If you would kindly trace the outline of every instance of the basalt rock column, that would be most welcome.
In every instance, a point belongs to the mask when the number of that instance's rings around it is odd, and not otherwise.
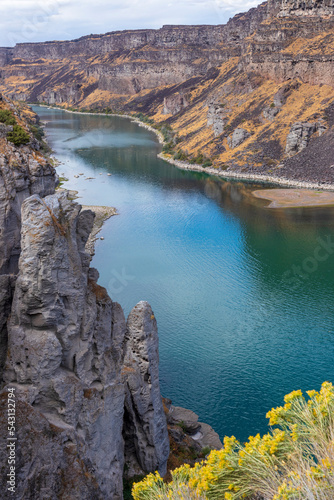
[[[125,319],[121,307],[111,301],[105,290],[96,284],[97,272],[89,268],[90,257],[84,249],[95,216],[89,211],[82,212],[80,206],[68,200],[65,194],[56,194],[43,199],[35,195],[24,201],[22,209],[22,234],[19,270],[8,328],[8,351],[4,379],[8,387],[15,387],[17,396],[17,499],[55,498],[120,500],[122,496],[123,452],[122,432],[124,408],[124,387],[121,377],[123,362],[123,343],[126,330]],[[5,420],[0,418],[1,435],[0,458],[2,482],[6,480]],[[5,387],[0,402],[7,396]],[[6,484],[1,484],[2,491],[6,491]]]
[[[153,471],[158,470],[162,476],[166,474],[167,461],[169,454],[169,442],[166,419],[161,398],[159,379],[159,361],[157,323],[151,308],[147,302],[141,302],[134,307],[129,316],[127,323],[126,350],[124,372],[126,379],[126,390],[124,432],[126,447],[135,454],[141,468],[145,471]]]

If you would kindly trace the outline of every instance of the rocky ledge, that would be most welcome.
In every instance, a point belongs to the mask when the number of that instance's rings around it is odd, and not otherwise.
[[[191,410],[180,407],[173,406],[170,400],[164,399],[168,424],[170,436],[178,443],[183,443],[187,437],[190,438],[192,446],[196,448],[198,452],[204,449],[221,449],[223,446],[217,433],[207,424],[198,421],[198,415]]]

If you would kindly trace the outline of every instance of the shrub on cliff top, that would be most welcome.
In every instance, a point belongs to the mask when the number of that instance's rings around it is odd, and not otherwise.
[[[13,130],[13,131],[8,133],[7,136],[8,141],[12,142],[15,146],[25,145],[26,144],[30,141],[30,137],[29,135],[22,127],[18,125],[14,125]]]
[[[40,143],[45,135],[44,131],[42,127],[38,125],[32,125],[34,124],[30,125],[30,129],[36,139],[37,139]]]
[[[15,125],[16,123],[15,117],[14,116],[11,111],[4,109],[6,110],[1,109],[3,110],[0,110],[0,122],[5,124],[6,125]]]
[[[307,400],[299,389],[284,397],[284,406],[273,409],[267,414],[270,426],[277,426],[264,436],[249,437],[249,441],[242,445],[233,437],[225,437],[223,450],[213,450],[205,461],[198,463],[192,468],[186,464],[172,472],[172,482],[164,483],[158,473],[149,475],[141,482],[134,485],[133,494],[134,500],[173,499],[190,499],[235,500],[259,498],[278,500],[333,500],[334,496],[334,389],[331,383],[325,382],[319,391],[307,391]]]

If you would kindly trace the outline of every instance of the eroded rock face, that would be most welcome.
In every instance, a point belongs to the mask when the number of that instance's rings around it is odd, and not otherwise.
[[[221,135],[224,131],[224,127],[226,123],[226,118],[223,112],[223,106],[221,103],[213,101],[213,102],[208,103],[207,126],[212,128],[214,132],[215,137]]]
[[[265,108],[263,112],[263,116],[267,119],[272,120],[277,116],[281,109],[286,103],[288,98],[293,90],[298,89],[301,83],[295,80],[294,82],[290,82],[282,86],[279,90],[274,96],[273,101],[270,106]]]
[[[11,305],[12,301],[13,290],[15,278],[9,275],[0,275],[0,380],[2,379],[2,375],[5,362],[7,354],[8,334],[7,327],[7,321],[10,314]]]
[[[228,145],[233,149],[237,147],[242,144],[245,140],[249,138],[251,135],[247,130],[240,128],[236,128],[233,133],[228,139]]]
[[[319,136],[323,134],[326,130],[326,128],[322,123],[297,122],[292,125],[290,132],[287,138],[286,148],[285,151],[288,156],[291,156],[301,151],[307,147],[313,135],[317,132]]]
[[[283,17],[292,15],[303,16],[319,16],[334,15],[334,0],[281,0],[280,10],[278,15]]]
[[[7,143],[3,152],[0,156],[0,226],[2,230],[0,233],[0,274],[16,273],[20,249],[21,209],[22,202],[28,197],[34,194],[38,194],[42,197],[53,193],[56,185],[56,177],[54,168],[49,164],[42,157],[36,158],[29,147],[19,149]],[[3,132],[6,136],[7,129]]]
[[[158,342],[157,323],[151,308],[147,302],[140,302],[131,312],[128,318],[126,340],[126,351],[124,369],[124,373],[126,381],[126,390],[124,432],[128,453],[135,453],[139,463],[142,469],[148,471],[158,470],[162,476],[166,474],[167,468],[167,461],[169,454],[169,442],[166,418],[163,407],[159,381],[159,365]]]
[[[121,378],[121,371],[123,363],[123,342],[126,330],[125,318],[119,305],[112,302],[105,291],[90,278],[89,267],[90,259],[84,249],[93,221],[91,212],[81,212],[80,206],[68,201],[65,192],[42,199],[36,195],[25,200],[22,209],[22,247],[10,321],[8,325],[8,353],[4,377],[7,386],[14,386],[22,402],[41,414],[73,443],[72,450],[81,465],[78,474],[85,474],[85,466],[94,471],[88,488],[73,491],[71,498],[90,498],[91,488],[98,492],[98,498],[122,498],[123,446],[122,434],[124,399],[124,388]],[[36,468],[34,478],[34,495],[28,496],[26,477],[19,483],[18,498],[39,498],[41,494],[41,474]],[[60,455],[55,454],[52,460],[54,470],[62,470],[64,449]],[[31,460],[36,460],[39,453],[37,443],[32,443]],[[50,492],[45,484],[43,494],[51,497],[52,481],[50,480]],[[51,439],[46,450],[52,456],[53,443]],[[27,446],[23,441],[17,446]],[[51,473],[52,480],[59,481]]]
[[[1,499],[8,500],[14,498],[19,500],[30,499],[41,499],[56,500],[60,498],[68,500],[99,500],[103,498],[98,485],[94,477],[92,466],[88,461],[80,458],[76,436],[71,427],[52,423],[42,414],[22,399],[18,399],[16,403],[17,438],[16,445],[16,493],[8,492],[7,475],[8,471],[6,467],[8,456],[8,452],[3,435],[7,435],[7,392],[3,390],[0,394],[0,424],[1,438],[0,461],[0,485],[2,490]]]
[[[6,275],[0,276],[0,362],[6,359],[3,377],[5,386],[0,394],[0,405],[6,405],[7,389],[15,388],[17,408],[17,434],[16,451],[18,458],[16,466],[17,478],[16,499],[25,500],[40,498],[97,499],[120,500],[123,496],[124,441],[122,431],[134,449],[134,458],[145,472],[157,470],[165,474],[169,448],[166,419],[163,410],[158,377],[158,342],[156,322],[148,303],[139,303],[131,313],[127,324],[121,307],[110,299],[106,291],[96,283],[98,272],[89,267],[90,257],[84,249],[94,221],[93,213],[68,200],[66,192],[62,191],[42,198],[35,194],[22,202],[21,252],[17,279]],[[2,479],[7,476],[6,443],[6,419],[0,419],[0,470]],[[135,425],[128,429],[127,424],[129,414]],[[5,478],[2,485],[6,491]]]
[[[122,95],[133,95],[144,89],[151,89],[159,86],[180,83],[198,74],[204,75],[210,68],[227,57],[218,47],[223,35],[221,26],[167,26],[157,30],[138,30],[108,33],[104,35],[92,35],[68,42],[60,42],[36,44],[18,44],[12,49],[0,49],[0,66],[8,68],[7,76],[29,75],[37,83],[41,75],[48,75],[52,81],[46,85],[24,85],[10,94],[14,98],[26,98],[32,102],[43,101],[51,104],[69,102],[76,104],[97,90]],[[39,66],[32,71],[27,65],[18,70],[15,66],[15,60],[33,61]],[[64,55],[72,60],[64,75]],[[77,60],[79,60],[84,71],[77,72]],[[94,64],[87,65],[87,60],[95,56]],[[205,50],[209,45],[213,49],[209,51]],[[51,66],[44,61],[50,60]]]
[[[165,97],[163,102],[164,106],[163,110],[163,114],[170,114],[174,115],[178,113],[184,109],[188,106],[187,97],[182,93],[178,93],[171,96]]]
[[[56,185],[56,177],[55,170],[48,161],[35,150],[35,146],[39,146],[35,140],[31,138],[30,145],[18,148],[7,141],[7,134],[14,128],[1,123],[0,128],[0,381],[7,352],[7,320],[10,313],[15,277],[18,270],[18,263],[20,252],[21,228],[21,207],[24,200],[35,193],[40,193],[42,197],[53,193]],[[19,116],[16,107],[0,94],[0,102],[4,109],[11,110],[14,116]]]

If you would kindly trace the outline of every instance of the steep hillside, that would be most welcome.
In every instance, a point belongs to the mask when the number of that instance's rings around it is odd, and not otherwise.
[[[184,161],[212,166],[221,172],[230,171],[251,174],[263,174],[315,182],[334,183],[332,166],[334,153],[333,138],[334,102],[334,8],[332,0],[322,0],[302,2],[295,0],[269,0],[246,13],[237,15],[224,26],[165,26],[158,30],[123,31],[85,37],[73,41],[21,44],[11,49],[0,49],[0,87],[6,94],[18,99],[78,108],[142,114],[148,116],[158,125],[166,124],[173,132],[166,135],[169,145],[164,149],[167,155]]]

